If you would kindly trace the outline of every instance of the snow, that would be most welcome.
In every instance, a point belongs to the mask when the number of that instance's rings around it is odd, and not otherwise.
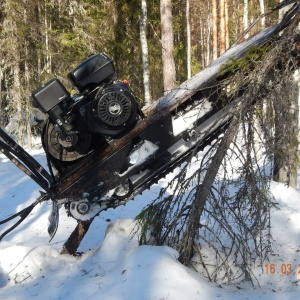
[[[186,129],[193,128],[194,122],[195,122],[211,110],[213,109],[213,108],[210,102],[206,99],[204,99],[201,103],[197,105],[191,110],[178,117],[177,116],[172,118],[172,124],[174,137],[180,134],[186,130]]]
[[[60,209],[60,223],[57,234],[50,243],[47,231],[50,203],[39,204],[24,222],[0,242],[0,299],[52,299],[107,299],[111,300],[132,299],[167,299],[178,300],[205,299],[299,299],[300,287],[300,191],[272,181],[271,189],[279,208],[272,211],[273,255],[261,266],[254,266],[253,270],[260,286],[252,287],[247,281],[228,285],[210,282],[202,275],[178,263],[178,252],[166,246],[139,246],[137,229],[134,219],[141,209],[157,196],[160,186],[165,186],[168,177],[124,206],[103,212],[95,219],[81,245],[82,256],[76,257],[59,254],[63,244],[76,226],[76,221],[66,216],[64,210]],[[39,187],[2,155],[0,155],[0,199],[1,203],[0,220],[32,203],[39,194]],[[42,149],[29,151],[45,167],[45,159]],[[266,274],[266,264],[275,264],[276,274]],[[289,263],[293,270],[291,275],[280,274],[280,268],[288,267]],[[1,233],[9,225],[0,225]]]
[[[146,140],[144,140],[142,144],[135,150],[130,154],[129,159],[129,163],[133,166],[131,167],[130,167],[123,173],[120,175],[124,175],[128,172],[134,167],[141,165],[143,163],[152,155],[157,151],[159,147],[151,142]]]

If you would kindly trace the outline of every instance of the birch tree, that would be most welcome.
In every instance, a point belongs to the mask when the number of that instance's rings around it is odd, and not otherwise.
[[[150,80],[149,59],[148,49],[147,34],[147,2],[146,0],[142,0],[141,3],[140,25],[140,37],[141,45],[142,57],[143,71],[144,93],[144,97],[145,105],[149,105],[152,101],[150,90]]]
[[[249,18],[248,14],[249,16],[248,4],[248,0],[244,0],[243,16],[243,22],[244,30],[246,30],[248,28],[249,24]],[[245,38],[249,37],[249,35],[248,33],[245,37]]]
[[[260,8],[260,13],[263,14],[265,13],[265,7],[264,0],[259,0]],[[265,23],[265,18],[262,18],[261,20],[261,24],[262,28],[265,28],[266,24]]]

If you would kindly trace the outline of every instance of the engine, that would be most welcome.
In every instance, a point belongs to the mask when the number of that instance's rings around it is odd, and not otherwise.
[[[115,82],[115,69],[112,60],[103,53],[98,53],[87,58],[67,75],[78,94],[72,96],[61,82],[56,78],[52,79],[44,85],[33,92],[32,96],[38,106],[43,112],[49,116],[42,135],[43,144],[45,151],[59,161],[74,161],[84,156],[100,144],[112,138],[120,137],[130,130],[142,115],[138,102],[133,95],[127,82]]]

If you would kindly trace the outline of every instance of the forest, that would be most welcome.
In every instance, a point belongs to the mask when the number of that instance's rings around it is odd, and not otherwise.
[[[36,113],[31,96],[32,91],[53,77],[58,78],[72,90],[66,76],[76,65],[89,55],[103,51],[114,60],[119,79],[127,79],[136,95],[142,103],[148,103],[157,99],[168,89],[161,80],[163,72],[163,54],[162,25],[160,7],[165,2],[171,6],[172,27],[166,31],[171,38],[171,51],[174,63],[173,87],[193,76],[221,54],[234,42],[256,17],[278,3],[274,0],[228,0],[216,1],[200,0],[152,1],[122,1],[88,0],[84,1],[60,0],[36,0],[32,1],[0,0],[0,7],[0,113],[0,125],[6,127],[13,118],[18,125],[9,126],[8,130],[13,134],[18,142],[31,146],[31,134],[35,134],[38,128],[32,126]],[[276,12],[269,17],[258,22],[253,32],[270,25],[278,20],[278,13]]]
[[[234,45],[279,22],[284,18],[286,9],[269,9],[278,6],[278,1],[254,0],[172,1],[168,0],[116,1],[91,1],[39,0],[29,1],[1,0],[0,5],[1,35],[0,84],[0,126],[5,128],[21,144],[31,148],[32,137],[40,133],[39,124],[44,117],[39,115],[31,96],[32,91],[55,76],[71,91],[72,87],[67,79],[67,73],[92,53],[104,52],[113,59],[119,80],[126,79],[142,105],[148,105],[204,69]],[[255,255],[262,260],[269,255],[271,240],[269,221],[271,209],[274,205],[268,189],[271,178],[294,187],[297,183],[298,145],[298,87],[293,74],[299,66],[299,33],[296,29],[299,23],[298,1],[282,1],[294,5],[296,11],[283,36],[261,47],[252,47],[242,59],[229,61],[224,67],[215,86],[218,90],[217,96],[224,106],[234,99],[241,97],[245,103],[233,119],[224,135],[217,137],[203,156],[199,166],[190,177],[188,166],[193,166],[201,160],[196,154],[150,205],[137,217],[141,222],[142,232],[141,243],[147,243],[146,233],[151,226],[153,233],[153,244],[171,246],[179,251],[179,260],[187,266],[195,255],[199,255],[203,271],[211,281],[225,273],[223,279],[230,281],[240,276],[252,278],[250,270],[251,261]],[[216,259],[215,268],[212,272],[202,257],[201,247],[203,243],[214,251]],[[233,266],[238,264],[242,274],[232,274]],[[227,235],[229,243],[225,244],[219,237],[220,233]],[[170,196],[165,195],[166,190],[172,187],[176,191]]]

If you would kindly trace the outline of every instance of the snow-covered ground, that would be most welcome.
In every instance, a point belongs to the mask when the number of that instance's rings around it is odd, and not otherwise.
[[[249,283],[236,283],[228,286],[209,282],[200,274],[180,264],[177,259],[179,253],[168,247],[138,246],[138,237],[132,234],[135,225],[133,220],[143,207],[158,195],[159,186],[155,186],[124,206],[102,213],[94,221],[79,250],[85,253],[80,257],[73,257],[59,254],[63,244],[76,226],[76,221],[67,217],[63,210],[60,211],[60,225],[55,238],[49,243],[47,231],[50,203],[39,204],[24,222],[0,242],[0,299],[45,299],[53,300],[64,299],[153,300],[231,299],[300,299],[300,191],[292,189],[273,182],[271,188],[280,209],[272,212],[273,254],[269,261],[264,262],[262,266],[256,266],[254,271],[261,287],[253,288]],[[32,203],[39,194],[39,187],[2,155],[0,155],[0,220]],[[45,165],[43,150],[33,150],[29,152],[41,163]],[[1,224],[0,233],[8,227]],[[163,179],[158,185],[165,184]]]

